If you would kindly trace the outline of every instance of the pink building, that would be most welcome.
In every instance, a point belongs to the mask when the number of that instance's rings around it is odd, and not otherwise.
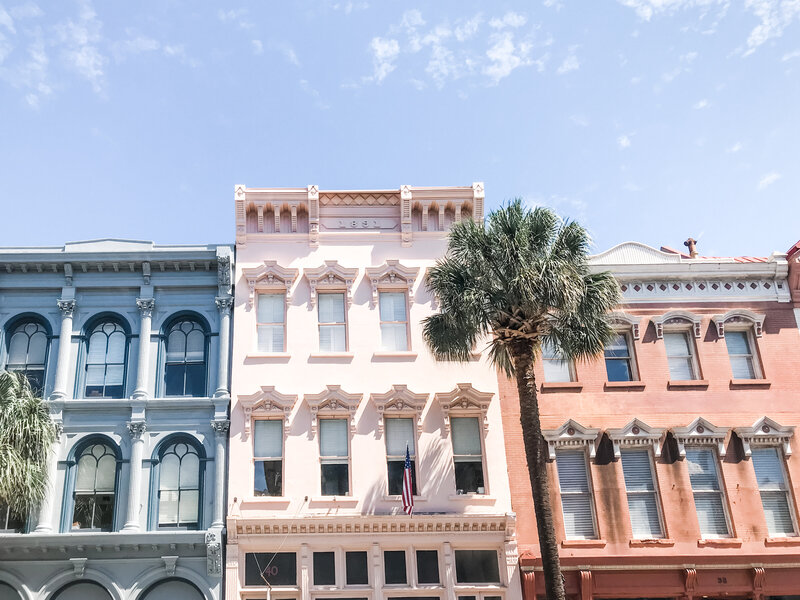
[[[615,315],[618,336],[598,362],[570,365],[546,355],[537,368],[543,426],[551,457],[548,466],[559,548],[569,598],[584,600],[595,598],[750,599],[800,599],[800,543],[797,500],[800,493],[800,449],[794,428],[800,420],[798,355],[800,335],[789,292],[787,256],[719,258],[692,257],[628,242],[592,258],[593,269],[612,271],[622,286],[624,302]],[[525,599],[533,600],[543,594],[540,555],[519,425],[519,410],[515,386],[501,379],[501,395],[513,504],[518,520],[517,534]],[[795,247],[792,279],[796,302],[800,300],[799,269]]]
[[[437,309],[424,284],[426,270],[445,252],[447,229],[457,220],[483,217],[483,185],[429,189],[406,186],[394,190],[322,191],[315,186],[296,189],[235,188],[237,252],[228,500],[226,578],[226,598],[324,598],[514,600],[521,597],[497,378],[479,351],[468,365],[435,363],[423,343],[420,321]],[[403,513],[400,493],[407,447],[414,474],[414,515]]]

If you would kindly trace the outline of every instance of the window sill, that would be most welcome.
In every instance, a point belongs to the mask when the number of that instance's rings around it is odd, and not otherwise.
[[[291,502],[291,498],[284,496],[251,496],[242,499],[242,504],[259,504],[282,505],[287,505]]]
[[[771,381],[767,379],[731,379],[729,385],[729,389],[768,389],[771,385]]]
[[[337,506],[350,507],[354,508],[360,501],[359,498],[351,496],[315,496],[310,498],[309,503],[309,507],[326,507]]]
[[[402,495],[385,495],[382,497],[382,501],[387,502],[402,502]],[[427,502],[429,498],[421,496],[415,495],[414,494],[413,499],[415,503],[420,502]]]
[[[579,382],[543,382],[541,385],[541,390],[543,393],[552,392],[562,392],[573,391],[578,392],[583,389],[583,384]]]
[[[605,382],[604,387],[604,391],[644,391],[646,383],[639,381],[621,381],[619,382]]]
[[[629,541],[629,547],[671,547],[675,545],[675,540],[667,538],[656,538],[654,539],[638,539]]]
[[[245,361],[272,362],[287,362],[291,358],[291,354],[286,352],[282,352],[280,353],[250,353],[245,356]]]
[[[737,548],[741,547],[743,541],[739,538],[708,538],[706,539],[702,539],[697,542],[698,547],[712,547],[727,548],[725,547]]]
[[[574,539],[572,540],[564,540],[561,542],[561,546],[567,548],[601,548],[605,547],[607,542],[601,539]]]
[[[709,385],[709,380],[669,380],[667,386],[669,390],[676,389],[681,390],[690,389],[707,389]]]
[[[407,351],[379,351],[373,353],[372,357],[373,361],[383,361],[387,360],[406,361],[414,361],[417,357],[417,352]]]
[[[318,352],[309,354],[309,360],[312,360],[316,362],[324,362],[328,361],[333,362],[349,362],[355,355],[351,352],[331,352],[327,353],[323,352]]]
[[[785,547],[792,546],[800,546],[800,537],[770,537],[766,538],[764,542],[765,546],[775,546],[779,547],[781,546]]]
[[[496,497],[484,494],[471,494],[453,494],[448,496],[448,500],[455,501],[460,501],[476,503],[481,503],[492,504],[496,501]]]

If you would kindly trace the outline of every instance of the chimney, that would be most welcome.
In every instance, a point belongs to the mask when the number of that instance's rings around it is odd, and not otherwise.
[[[690,237],[684,242],[684,246],[686,246],[689,250],[690,258],[695,259],[699,253],[697,252],[696,247],[697,240]]]

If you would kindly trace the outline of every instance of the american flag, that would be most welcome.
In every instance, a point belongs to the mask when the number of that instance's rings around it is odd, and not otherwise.
[[[403,510],[407,515],[412,515],[414,506],[411,465],[410,452],[407,444],[403,476],[402,493]]]

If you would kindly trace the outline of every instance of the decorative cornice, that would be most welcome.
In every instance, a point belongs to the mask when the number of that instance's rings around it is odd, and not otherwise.
[[[622,428],[612,429],[608,429],[606,432],[613,445],[614,455],[615,460],[621,458],[621,447],[643,447],[652,446],[655,458],[660,458],[662,446],[661,440],[665,430],[662,428],[657,428],[651,427],[637,418],[635,418]]]
[[[716,446],[720,458],[724,458],[726,454],[725,445],[725,441],[729,428],[725,427],[718,427],[702,417],[698,417],[689,425],[685,427],[673,427],[671,430],[677,442],[679,451],[679,458],[684,459],[686,455],[685,445],[705,445]]]
[[[487,415],[489,406],[493,397],[492,393],[481,392],[477,390],[469,383],[458,383],[451,392],[435,394],[435,401],[439,403],[444,417],[444,435],[450,435],[450,419],[451,413],[462,413],[480,412],[484,432],[488,432],[489,424]]]
[[[298,276],[299,270],[295,268],[286,268],[282,267],[274,260],[266,260],[263,264],[258,267],[241,269],[247,282],[249,290],[248,309],[253,307],[256,286],[260,289],[265,289],[280,290],[285,293],[286,303],[290,302],[291,298],[291,288]]]
[[[670,310],[662,315],[651,318],[651,322],[654,324],[657,338],[662,339],[663,337],[664,328],[680,328],[688,326],[690,327],[695,338],[699,338],[701,334],[701,317],[690,312],[682,310]]]
[[[413,287],[419,272],[419,268],[404,267],[398,260],[390,259],[380,266],[367,268],[366,273],[371,283],[372,293],[372,303],[374,307],[378,302],[378,292],[380,288],[387,287],[401,287],[407,291],[409,304],[413,304]]]
[[[752,326],[756,337],[761,337],[765,315],[760,315],[745,309],[734,309],[724,314],[718,314],[711,317],[712,321],[716,326],[718,337],[724,338],[726,324],[743,324],[747,326]]]
[[[614,311],[608,315],[608,318],[611,323],[617,327],[630,328],[633,338],[637,341],[640,337],[639,327],[641,318],[619,311]]]
[[[390,390],[382,394],[370,394],[370,400],[375,406],[379,416],[378,425],[378,435],[383,435],[385,424],[385,416],[387,412],[400,416],[409,416],[415,419],[417,427],[417,434],[421,436],[422,430],[421,414],[426,405],[430,394],[419,394],[411,392],[405,384],[394,384]]]
[[[136,304],[142,318],[148,318],[152,317],[152,313],[154,309],[155,302],[154,298],[136,298]]]
[[[146,431],[147,427],[146,422],[142,421],[132,421],[127,423],[127,428],[130,436],[132,440],[136,441],[141,439]]]
[[[791,438],[793,437],[795,426],[783,426],[765,416],[758,420],[750,427],[745,427],[735,428],[734,431],[740,438],[743,444],[745,458],[748,459],[752,456],[752,446],[782,446],[785,457],[791,456]]]
[[[274,386],[261,386],[260,391],[250,395],[238,397],[238,403],[242,406],[244,413],[244,438],[249,437],[251,430],[252,417],[281,417],[284,422],[284,437],[288,436],[290,415],[297,400],[298,395],[288,395],[277,392]]]
[[[358,274],[358,268],[349,269],[341,266],[337,260],[325,261],[322,266],[312,269],[304,269],[304,276],[308,279],[310,287],[310,306],[315,308],[317,300],[317,290],[344,290],[348,308],[352,303],[352,286]]]
[[[77,303],[75,299],[57,299],[57,305],[60,310],[62,314],[62,318],[73,318],[75,308]]]
[[[310,408],[312,416],[312,423],[311,428],[312,436],[316,435],[318,428],[318,416],[323,415],[343,415],[348,417],[350,422],[350,432],[354,436],[356,428],[354,417],[363,394],[351,394],[343,391],[340,385],[327,385],[323,392],[316,394],[305,394],[304,399]]]
[[[596,446],[595,442],[600,434],[600,428],[588,428],[569,418],[569,420],[557,429],[551,430],[543,430],[542,433],[548,444],[548,459],[551,461],[556,459],[556,450],[561,448],[576,449],[581,449],[588,446],[589,452],[589,458],[594,459],[596,452]]]

